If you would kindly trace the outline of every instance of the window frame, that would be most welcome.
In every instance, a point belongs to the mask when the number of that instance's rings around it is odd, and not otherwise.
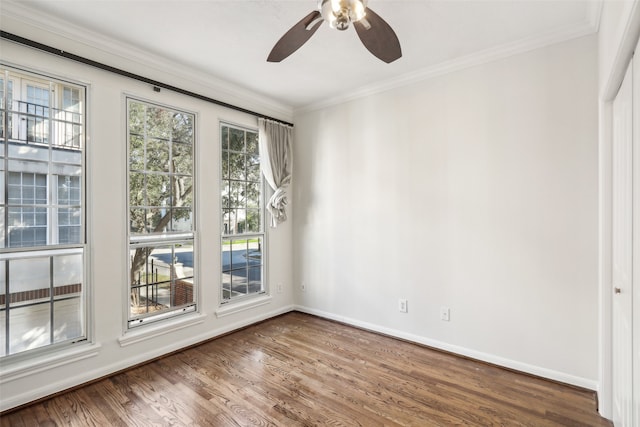
[[[123,331],[126,334],[143,330],[145,326],[158,324],[170,319],[182,319],[184,315],[200,312],[199,248],[197,228],[197,163],[198,141],[199,134],[198,129],[200,119],[198,113],[187,108],[182,108],[152,100],[132,94],[123,94],[125,113],[126,150],[125,154],[126,174],[125,194],[126,198],[126,266],[126,279],[123,300],[124,308]],[[132,102],[163,109],[171,112],[186,114],[192,116],[193,135],[191,149],[192,162],[190,179],[192,183],[191,198],[191,231],[173,231],[161,233],[146,233],[133,234],[131,227],[131,199],[130,195],[131,175],[131,155],[130,106]],[[157,246],[181,245],[186,243],[192,247],[193,273],[189,278],[193,281],[192,288],[192,302],[186,305],[173,306],[157,313],[148,313],[132,318],[130,301],[132,285],[131,280],[131,253],[132,249]],[[134,173],[144,173],[149,172],[144,168],[142,172],[134,170]],[[173,173],[167,174],[173,178]]]
[[[6,231],[0,251],[0,261],[3,265],[3,281],[5,300],[10,289],[10,262],[42,258],[48,258],[51,265],[55,265],[55,258],[78,255],[81,260],[76,264],[81,270],[77,276],[81,281],[79,291],[69,292],[76,295],[57,295],[57,286],[67,286],[66,284],[56,285],[55,269],[49,271],[50,291],[46,301],[39,302],[49,305],[49,328],[54,329],[56,301],[78,299],[78,310],[74,312],[79,323],[79,335],[59,340],[53,339],[53,330],[48,343],[13,353],[4,352],[0,360],[9,366],[26,361],[36,361],[44,357],[53,357],[57,354],[66,354],[70,352],[83,352],[82,347],[93,344],[93,319],[90,241],[90,210],[88,194],[90,177],[89,172],[90,149],[89,144],[90,84],[51,73],[0,62],[0,70],[2,81],[2,96],[8,95],[6,90],[11,84],[11,102],[25,102],[27,83],[49,88],[48,131],[57,127],[61,119],[53,113],[66,113],[59,104],[59,95],[66,87],[79,91],[80,107],[74,110],[79,119],[78,145],[72,150],[79,152],[78,161],[52,156],[52,151],[69,149],[58,139],[61,134],[48,133],[46,143],[20,139],[21,108],[14,109],[12,105],[1,104],[6,115],[1,116],[3,132],[0,136],[2,154],[0,161],[4,164],[1,172],[5,178],[2,185],[3,199],[1,204],[4,209],[3,226]],[[46,245],[41,245],[10,247],[8,234],[9,196],[9,174],[13,172],[20,173],[22,182],[24,173],[33,173],[28,170],[19,170],[9,167],[12,160],[47,164],[46,181],[46,204],[38,204],[46,209]],[[51,186],[62,173],[51,170],[51,164],[80,169],[76,175],[79,179],[80,192],[79,211],[80,230],[78,242],[73,243],[60,243],[58,239],[58,210],[61,206],[57,202],[57,189]],[[9,156],[11,144],[30,144],[48,150],[48,160],[20,159],[13,155]],[[4,302],[2,316],[10,317],[10,307]],[[5,341],[10,338],[8,323],[3,331]]]
[[[223,140],[222,142],[223,127],[255,133],[259,152],[259,128],[221,120],[220,119],[218,128],[219,144],[218,151],[220,155],[219,182],[220,184],[219,195],[219,211],[220,221],[219,225],[220,235],[220,255],[219,260],[220,264],[219,307],[223,307],[227,308],[232,305],[243,305],[251,302],[252,299],[264,297],[269,295],[269,289],[267,277],[268,259],[268,234],[265,225],[266,210],[265,203],[265,180],[261,168],[261,162],[258,167],[259,181],[259,189],[260,193],[258,210],[260,214],[260,232],[246,232],[233,234],[225,233],[225,219],[223,199],[223,191],[225,178],[223,172]],[[260,266],[261,286],[261,291],[249,293],[235,297],[225,298],[224,279],[225,272],[223,258],[223,249],[225,240],[249,240],[256,237],[261,239],[261,262]],[[246,153],[246,144],[245,149],[244,153]]]

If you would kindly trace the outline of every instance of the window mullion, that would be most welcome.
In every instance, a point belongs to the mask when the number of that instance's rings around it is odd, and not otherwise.
[[[10,340],[11,336],[10,331],[10,292],[10,284],[9,280],[10,274],[10,264],[8,260],[1,261],[5,264],[5,350],[4,354],[6,355],[10,354]]]
[[[50,255],[49,260],[49,277],[50,287],[49,294],[50,328],[50,344],[54,344],[54,334],[55,330],[54,315],[54,306],[55,308],[54,297],[55,290],[54,285],[54,257]]]

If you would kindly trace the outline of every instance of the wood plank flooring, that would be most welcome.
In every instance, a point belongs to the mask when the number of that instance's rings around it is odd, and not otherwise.
[[[322,426],[440,426],[463,425],[486,426],[611,426],[609,422],[597,415],[595,393],[517,373],[300,313],[294,312],[264,322],[10,413],[0,417],[1,426]]]

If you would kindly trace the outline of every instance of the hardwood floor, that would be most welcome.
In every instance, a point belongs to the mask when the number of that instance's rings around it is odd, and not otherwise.
[[[154,425],[271,426],[354,425],[371,426],[394,425],[433,426],[467,425],[548,426],[607,426],[612,425],[596,413],[595,393],[506,370],[300,313],[293,312],[267,321],[13,412],[1,416],[1,426],[147,426]]]

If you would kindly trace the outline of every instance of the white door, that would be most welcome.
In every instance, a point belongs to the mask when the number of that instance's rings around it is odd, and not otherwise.
[[[633,174],[632,193],[633,203],[631,208],[632,212],[633,243],[632,254],[632,291],[629,299],[633,299],[631,310],[633,337],[632,335],[633,357],[632,365],[633,373],[632,395],[633,404],[632,419],[636,426],[640,424],[640,39],[635,49],[636,53],[633,60],[633,121],[632,164]]]
[[[633,190],[632,185],[633,103],[633,86],[632,65],[630,65],[623,82],[613,104],[613,210],[612,214],[613,224],[612,260],[613,264],[613,379],[613,421],[616,426],[627,427],[633,426],[633,369],[632,314],[632,212]]]

